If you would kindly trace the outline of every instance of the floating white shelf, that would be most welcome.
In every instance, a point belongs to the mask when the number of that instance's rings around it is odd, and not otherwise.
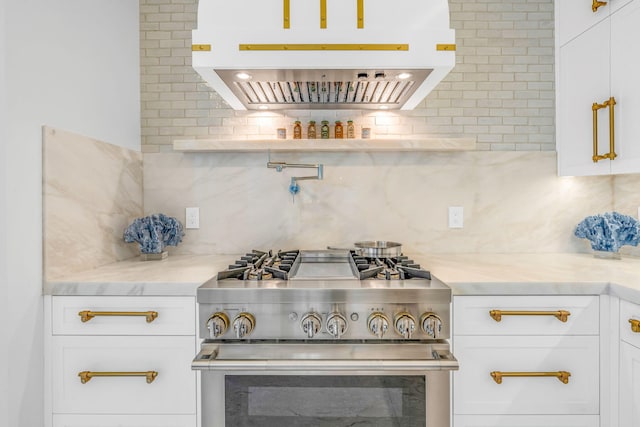
[[[222,140],[200,139],[178,140],[173,142],[173,151],[190,152],[265,152],[269,151],[276,152],[407,152],[430,151],[461,151],[472,150],[476,148],[475,138],[433,138],[431,139],[307,139],[295,140],[291,139],[281,140]]]

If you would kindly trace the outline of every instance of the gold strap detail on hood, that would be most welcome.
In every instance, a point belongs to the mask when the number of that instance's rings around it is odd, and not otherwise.
[[[409,44],[239,44],[239,51],[277,51],[281,50],[300,51],[327,50],[335,51],[339,50],[352,51],[364,50],[371,51],[409,51]]]

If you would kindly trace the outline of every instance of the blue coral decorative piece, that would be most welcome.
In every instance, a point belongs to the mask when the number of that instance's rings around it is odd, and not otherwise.
[[[142,254],[161,254],[167,245],[176,246],[181,242],[184,235],[183,226],[176,218],[170,217],[160,213],[141,218],[135,219],[127,228],[124,232],[124,239],[126,243],[138,242]]]
[[[591,248],[597,251],[616,252],[624,245],[628,245],[637,246],[640,242],[640,223],[632,217],[615,212],[608,212],[606,213],[587,217],[577,225],[575,232],[575,236],[588,239],[591,243]]]

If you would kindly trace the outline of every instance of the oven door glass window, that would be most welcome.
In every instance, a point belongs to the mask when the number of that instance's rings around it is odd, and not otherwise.
[[[256,376],[226,375],[225,380],[225,426],[288,427],[354,426],[363,427],[426,427],[426,382],[424,376]]]

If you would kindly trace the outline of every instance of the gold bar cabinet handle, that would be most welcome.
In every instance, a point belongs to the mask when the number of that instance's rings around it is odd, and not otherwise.
[[[564,384],[568,384],[571,373],[566,371],[550,372],[508,372],[494,371],[490,373],[491,376],[497,384],[502,384],[503,377],[555,377]]]
[[[610,97],[610,99],[600,104],[596,103],[592,103],[593,125],[593,154],[592,159],[595,164],[600,160],[608,159],[613,160],[617,157],[615,150],[615,133],[614,129],[615,125],[615,112],[614,108],[616,102],[614,97]],[[598,110],[599,110],[604,108],[609,108],[609,138],[610,142],[609,147],[609,152],[602,155],[598,154]]]
[[[599,8],[602,6],[608,5],[606,4],[608,3],[604,1],[594,0],[593,0],[592,5],[592,10],[594,13],[597,12],[598,8]]]
[[[283,28],[285,29],[289,29],[290,27],[290,0],[282,0],[284,1],[283,6]]]
[[[363,29],[364,27],[364,0],[357,0],[357,28],[359,29]]]
[[[322,29],[326,29],[327,27],[327,0],[320,0],[320,28]]]
[[[636,333],[640,333],[640,320],[634,319],[629,319],[629,322],[631,325],[632,332]]]
[[[155,380],[158,374],[158,371],[134,372],[101,372],[83,371],[78,373],[82,384],[85,384],[93,378],[96,377],[133,377],[131,376],[140,377],[146,377],[146,382],[150,384]]]
[[[125,316],[142,316],[146,317],[147,324],[153,322],[158,316],[158,312],[154,311],[138,312],[125,312],[97,311],[93,311],[85,310],[78,313],[81,318],[81,322],[86,322],[92,319],[97,316],[110,316],[114,317]]]
[[[562,322],[567,322],[568,318],[571,313],[565,310],[551,311],[511,311],[495,310],[491,310],[489,313],[492,318],[497,322],[499,322],[502,320],[502,316],[553,316]]]

